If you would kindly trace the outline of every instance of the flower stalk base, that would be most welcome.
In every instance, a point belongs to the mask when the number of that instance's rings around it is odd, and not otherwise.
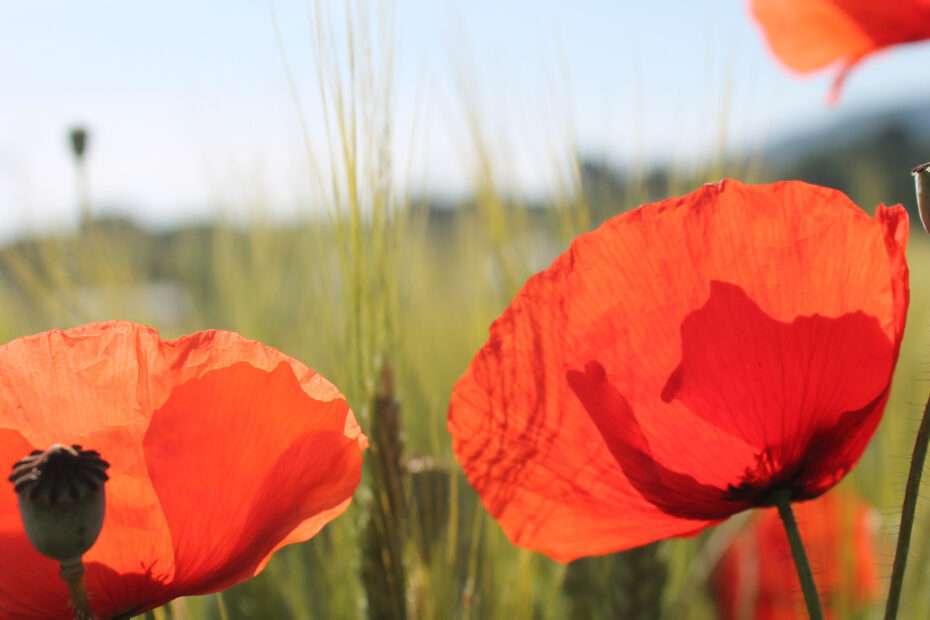
[[[774,503],[777,508],[785,529],[797,570],[809,617],[812,620],[823,620],[824,616],[811,569],[800,535],[799,529],[790,502],[790,491],[778,491],[774,497]]]
[[[85,571],[81,558],[79,557],[74,559],[60,562],[60,577],[68,584],[70,602],[74,611],[74,620],[96,620],[88,600],[84,576]]]

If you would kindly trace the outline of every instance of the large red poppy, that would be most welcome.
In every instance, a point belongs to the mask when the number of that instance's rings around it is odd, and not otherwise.
[[[798,506],[796,516],[827,618],[836,617],[844,610],[848,612],[860,610],[875,599],[879,592],[876,545],[877,513],[849,493],[835,492]],[[750,524],[731,543],[714,572],[712,582],[722,620],[802,620],[807,614],[786,535],[776,508],[756,511]]]
[[[809,72],[838,63],[839,71],[833,85],[832,98],[836,98],[844,80],[851,68],[868,56],[890,46],[930,38],[930,0],[751,0],[752,13],[763,29],[773,52],[788,67],[800,72]]]
[[[691,534],[743,509],[770,503],[775,490],[789,489],[795,501],[817,497],[838,482],[858,460],[882,415],[902,335],[908,300],[906,256],[907,217],[903,207],[879,207],[873,219],[838,191],[797,182],[754,186],[728,180],[621,215],[579,238],[548,269],[530,279],[490,330],[490,337],[456,385],[451,400],[448,422],[456,455],[487,508],[514,542],[562,560],[625,549],[671,536]]]
[[[346,509],[359,480],[365,439],[340,392],[318,373],[270,348],[225,331],[201,332],[172,341],[162,341],[154,329],[124,322],[107,322],[18,339],[0,347],[0,460],[9,466],[30,452],[59,442],[97,449],[110,464],[105,524],[96,545],[84,556],[89,600],[100,618],[150,609],[178,596],[218,591],[256,575],[279,547],[309,539]],[[35,551],[25,537],[12,485],[0,494],[0,618],[7,620],[71,618],[66,585],[58,578],[58,564]]]

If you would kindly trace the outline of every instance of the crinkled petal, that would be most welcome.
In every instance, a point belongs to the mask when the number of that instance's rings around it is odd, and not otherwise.
[[[166,405],[177,387],[243,362],[257,370],[271,373],[283,363],[290,369],[291,380],[313,405],[302,410],[313,418],[321,411],[342,410],[339,419],[324,415],[326,430],[340,447],[348,438],[358,452],[366,441],[337,389],[311,369],[271,348],[229,332],[201,332],[172,341],[162,341],[155,329],[126,322],[105,322],[16,339],[0,348],[0,434],[5,428],[17,431],[30,449],[44,449],[53,443],[76,443],[98,450],[111,465],[107,487],[107,517],[99,540],[85,557],[89,595],[97,612],[105,617],[170,600],[177,569],[175,538],[153,483],[143,444],[155,411]],[[68,605],[54,563],[22,543],[25,539],[14,504],[0,504],[0,538],[22,548],[21,563],[46,567],[53,579],[37,579],[26,588],[27,575],[15,564],[0,565],[0,582],[8,586],[11,599],[0,604],[18,605],[17,593],[30,600],[24,603],[42,609],[33,615],[0,613],[0,618],[32,619],[61,617],[58,611]],[[278,542],[305,539],[315,526],[301,518],[263,553],[262,560]],[[0,445],[0,457],[10,465],[29,452]],[[191,424],[206,413],[193,410],[186,412]],[[336,510],[330,505],[320,512]],[[333,505],[347,501],[347,495]],[[42,597],[32,596],[41,589]]]
[[[857,460],[880,417],[901,339],[908,300],[905,250],[907,218],[902,207],[880,208],[872,219],[839,192],[794,181],[758,186],[727,181],[621,215],[581,238],[546,270],[531,278],[491,329],[490,337],[455,387],[448,415],[454,451],[486,506],[514,541],[561,560],[633,547],[674,535],[692,533],[760,498],[745,494],[753,483],[776,482],[789,465],[817,473],[804,479],[805,489],[819,493],[835,483]],[[838,419],[855,429],[849,442],[840,436],[817,460],[806,450]],[[865,330],[870,365],[859,369],[823,353],[832,350],[861,362],[860,327]],[[739,366],[740,375],[727,382],[727,368]],[[631,466],[652,459],[652,468]]]
[[[253,576],[266,557],[300,527],[299,539],[311,536],[336,515],[328,510],[343,509],[360,481],[361,455],[357,442],[342,432],[348,408],[343,399],[320,404],[303,392],[290,367],[283,362],[270,373],[244,363],[211,372],[176,389],[166,404],[156,411],[144,440],[145,458],[174,542],[176,571],[172,586],[176,595],[217,591]]]

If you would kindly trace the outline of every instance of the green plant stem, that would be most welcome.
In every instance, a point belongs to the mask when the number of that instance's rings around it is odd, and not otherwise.
[[[928,398],[917,435],[913,451],[902,509],[902,513],[888,597],[886,605],[885,620],[893,620],[897,617],[913,526],[921,479],[930,439],[930,398]]]
[[[75,559],[60,562],[60,575],[67,585],[69,590],[69,596],[73,612],[74,620],[95,620],[96,618],[90,606],[87,595],[84,576],[84,568],[80,555]]]
[[[775,503],[784,526],[789,542],[797,570],[808,611],[809,619],[814,620],[823,620],[823,613],[813,576],[790,502],[790,492],[786,490],[775,493]]]

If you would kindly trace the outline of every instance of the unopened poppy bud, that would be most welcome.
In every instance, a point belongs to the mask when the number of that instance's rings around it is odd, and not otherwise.
[[[77,126],[70,129],[69,134],[69,140],[73,156],[79,161],[83,160],[86,151],[88,140],[88,131],[83,127]]]
[[[25,531],[29,539],[39,552],[60,562],[72,561],[81,557],[96,541],[103,525],[105,500],[104,483],[108,478],[105,472],[108,465],[95,450],[82,450],[79,445],[69,446],[55,444],[45,451],[36,451],[15,464],[10,479],[19,498],[19,508]]]
[[[930,162],[917,165],[912,171],[915,181],[915,187],[918,209],[922,225],[925,231],[930,232]]]

